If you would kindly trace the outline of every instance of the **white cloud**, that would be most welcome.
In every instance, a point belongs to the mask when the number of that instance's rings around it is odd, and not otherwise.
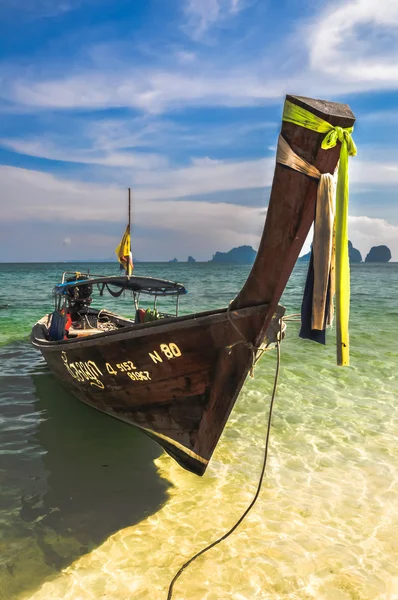
[[[166,120],[150,116],[131,118],[97,120],[86,122],[81,118],[76,118],[72,115],[63,119],[60,133],[54,124],[39,135],[35,134],[24,138],[0,138],[0,146],[22,154],[53,160],[102,165],[109,167],[127,168],[131,167],[135,170],[164,169],[169,165],[166,156],[148,151],[150,147],[162,148],[167,152],[170,147],[190,150],[208,148],[210,138],[214,153],[221,147],[246,144],[246,138],[256,132],[277,129],[277,123],[264,121],[250,122],[236,122],[226,125],[219,125],[211,123],[178,125]],[[79,130],[79,137],[74,133]]]
[[[29,258],[37,256],[39,251],[50,251],[43,238],[39,235],[34,248],[32,241],[35,237],[35,229],[42,231],[44,223],[51,223],[51,227],[45,226],[46,236],[56,227],[62,231],[62,222],[68,230],[67,238],[62,234],[64,250],[68,249],[75,256],[83,256],[89,247],[95,249],[95,255],[105,257],[111,255],[120,235],[109,236],[109,228],[120,223],[121,235],[126,208],[126,191],[119,188],[63,180],[45,173],[9,167],[0,167],[0,177],[2,193],[0,199],[1,224],[9,232],[20,229],[23,223],[30,222],[31,241]],[[197,201],[177,201],[170,197],[163,200],[143,199],[141,194],[133,191],[133,222],[135,227],[154,232],[150,239],[136,238],[135,243],[136,255],[161,259],[166,250],[180,258],[194,251],[201,259],[210,259],[213,251],[230,249],[233,245],[247,244],[257,245],[264,221],[264,209],[235,205]],[[14,241],[12,236],[5,250],[15,257],[22,250],[17,243],[15,249],[8,247]],[[75,225],[86,232],[82,235],[73,235],[73,243],[66,245],[65,240],[72,239],[71,230]],[[95,230],[99,226],[104,232],[102,238]]]
[[[352,0],[344,3],[330,5],[326,11],[314,19],[308,39],[309,65],[313,72],[326,74],[358,91],[366,89],[377,89],[382,86],[396,88],[398,84],[398,3],[394,0]]]
[[[85,150],[74,148],[63,148],[44,138],[39,138],[31,140],[16,139],[0,139],[0,146],[10,149],[20,153],[52,160],[75,162],[85,164],[95,164],[112,167],[130,167],[138,169],[151,169],[164,168],[167,164],[167,159],[156,154],[109,151],[94,148]]]
[[[286,82],[269,77],[265,78],[263,73],[244,68],[235,68],[226,73],[224,68],[209,65],[207,73],[203,65],[202,72],[185,69],[163,70],[150,69],[119,72],[91,69],[81,74],[55,79],[30,80],[26,78],[12,78],[4,88],[3,95],[7,100],[37,108],[54,108],[59,109],[129,107],[155,114],[174,108],[188,105],[211,106],[253,106],[283,95],[286,87]]]
[[[208,159],[196,159],[189,166],[177,169],[136,170],[125,173],[126,188],[133,180],[134,196],[138,202],[173,199],[230,190],[241,190],[265,187],[271,183],[274,166],[274,159],[264,159],[249,161],[220,161]],[[17,200],[11,202],[14,187],[28,184],[37,189],[53,194],[60,189],[79,198],[77,205],[82,205],[80,217],[85,218],[85,202],[88,207],[88,215],[91,215],[91,203],[86,200],[92,193],[98,197],[98,208],[95,215],[89,217],[96,219],[108,218],[102,211],[99,198],[107,198],[110,189],[114,195],[115,188],[110,187],[98,189],[95,184],[85,184],[68,180],[62,180],[45,173],[10,167],[0,166],[0,179],[2,187],[1,204],[2,219],[25,219],[26,210],[30,211],[29,216],[47,215],[49,219],[56,216],[61,208],[52,202],[47,208],[47,201],[43,200],[44,196],[37,194],[37,205],[31,205],[22,210],[17,205]],[[109,219],[119,221],[118,217],[109,215]],[[19,197],[23,199],[22,191]],[[180,201],[177,206],[183,206]]]
[[[375,161],[362,161],[358,158],[354,157],[353,159],[350,159],[350,182],[361,188],[372,186],[398,186],[398,162],[387,162],[383,163]]]
[[[2,89],[3,99],[17,107],[69,109],[90,108],[130,107],[149,113],[156,114],[186,106],[257,106],[281,97],[289,91],[305,95],[334,98],[349,93],[398,87],[398,2],[394,0],[351,0],[344,3],[328,3],[328,8],[297,28],[278,44],[278,54],[266,40],[254,57],[251,48],[242,42],[244,35],[213,51],[193,52],[189,49],[172,47],[154,54],[140,67],[140,52],[123,41],[106,43],[106,52],[90,45],[82,51],[84,58],[62,66],[62,76],[55,76],[57,64],[50,60],[27,70],[16,64],[3,64],[4,78]],[[216,25],[234,17],[247,4],[233,0],[189,0],[185,5],[185,17],[188,21],[191,34],[200,37]],[[131,55],[136,57],[132,66]],[[268,59],[271,52],[273,60]]]
[[[261,159],[249,161],[223,161],[206,158],[194,160],[192,164],[186,167],[176,169],[160,170],[153,172],[146,171],[135,174],[135,181],[139,195],[148,198],[161,198],[180,197],[224,191],[264,187],[271,184],[275,163],[274,159]]]
[[[364,261],[366,256],[372,246],[386,245],[390,248],[392,255],[392,260],[398,262],[398,226],[390,224],[385,219],[371,218],[364,216],[349,217],[349,237],[355,247],[360,250]]]
[[[196,40],[201,39],[208,30],[220,21],[224,21],[236,15],[243,7],[242,0],[186,0],[185,13],[187,17],[187,22],[184,29]]]
[[[63,246],[78,256],[92,248],[96,256],[110,256],[118,236],[109,234],[109,228],[119,223],[122,232],[126,205],[126,191],[112,186],[107,187],[73,181],[66,181],[45,173],[10,167],[0,167],[1,194],[0,205],[3,228],[6,224],[9,231],[17,230],[25,222],[32,222],[32,236],[36,227],[40,227],[40,223],[51,223],[52,227],[45,226],[46,231],[65,224],[66,231],[62,233]],[[257,248],[264,221],[264,208],[194,200],[175,200],[171,189],[164,193],[162,199],[156,198],[157,187],[133,191],[134,223],[139,229],[158,231],[149,239],[136,238],[136,254],[154,259],[163,257],[163,251],[183,259],[186,253],[195,253],[199,259],[209,259],[215,250],[227,250],[236,245],[250,244]],[[354,245],[365,255],[373,245],[387,244],[391,249],[394,260],[398,261],[398,227],[382,219],[358,216],[349,218],[349,236]],[[191,167],[196,174],[197,186],[206,175],[219,168],[227,180],[234,177],[234,169],[232,165],[202,161]],[[188,172],[171,177],[171,182],[175,187],[184,186],[185,177],[189,179]],[[73,235],[71,229],[73,223],[87,231],[83,236]],[[104,232],[102,236],[95,231],[96,227],[102,227]],[[245,168],[241,165],[237,180],[241,177]],[[36,249],[31,245],[31,256],[35,255]],[[43,242],[39,236],[38,246]],[[74,240],[68,245],[66,239]]]

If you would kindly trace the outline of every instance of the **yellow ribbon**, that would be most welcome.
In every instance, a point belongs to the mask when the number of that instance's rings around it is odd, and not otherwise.
[[[337,346],[337,365],[349,365],[349,334],[348,330],[349,318],[350,284],[348,245],[348,201],[349,197],[348,166],[348,156],[356,156],[357,150],[351,135],[354,127],[346,128],[334,126],[303,108],[286,100],[283,116],[283,120],[319,133],[326,133],[321,145],[322,149],[326,150],[335,147],[337,143],[341,143],[336,194],[335,233],[336,239],[336,265],[335,269],[336,287],[336,324]]]

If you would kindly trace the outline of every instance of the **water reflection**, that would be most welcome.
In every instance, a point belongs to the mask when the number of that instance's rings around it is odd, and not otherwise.
[[[0,414],[3,421],[0,425],[0,477],[2,481],[0,496],[0,537],[5,541],[0,541],[0,600],[15,598],[22,592],[33,589],[83,554],[90,551],[119,529],[138,522],[158,509],[166,501],[168,483],[159,477],[153,461],[162,452],[157,445],[137,430],[102,414],[82,404],[66,392],[41,363],[29,376],[9,374],[0,378]],[[26,354],[31,354],[31,350],[21,345],[25,357],[16,362],[26,362]]]

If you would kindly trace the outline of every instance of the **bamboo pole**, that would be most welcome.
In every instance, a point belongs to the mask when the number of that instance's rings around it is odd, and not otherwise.
[[[128,191],[128,223],[129,233],[131,236],[131,189],[129,186]]]
[[[130,266],[131,246],[131,189],[129,186],[128,191],[128,221],[129,241],[129,253],[127,263],[127,275],[129,278],[132,273],[130,273]]]

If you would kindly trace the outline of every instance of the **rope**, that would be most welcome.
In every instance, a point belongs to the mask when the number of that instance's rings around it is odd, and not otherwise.
[[[87,314],[86,314],[84,315],[83,315],[87,324],[88,324],[88,327],[92,329],[94,329],[96,328],[92,326],[88,318]]]
[[[97,283],[98,291],[99,289],[100,296],[103,296],[104,289],[106,288],[112,297],[119,297],[125,291],[128,282],[126,281],[124,285],[120,290],[116,292],[111,289],[107,283],[103,283],[101,284]]]
[[[121,295],[125,290],[127,286],[127,281],[126,281],[124,286],[118,291],[116,292],[111,289],[107,283],[105,283],[105,286],[108,291],[111,295],[112,296],[116,298],[117,297],[121,296]]]
[[[242,344],[249,349],[252,353],[252,364],[249,371],[250,378],[254,378],[254,370],[257,363],[262,357],[265,352],[271,349],[270,347],[266,347],[262,346],[257,347],[247,340],[243,334],[240,330],[235,324],[231,318],[230,309],[230,303],[227,309],[227,315],[229,322],[241,338],[241,339],[225,347],[230,355],[233,348],[237,345]],[[286,327],[283,327],[283,323],[284,319],[281,319],[281,330],[280,334],[284,333]]]
[[[292,314],[284,316],[283,319],[284,322],[301,322],[301,313],[292,313]]]
[[[111,331],[116,330],[119,328],[115,324],[109,321],[110,322],[102,322],[97,324],[97,329],[104,331]]]
[[[246,509],[233,526],[223,535],[201,550],[184,563],[174,576],[169,586],[167,600],[172,600],[173,588],[176,581],[187,567],[200,556],[220,543],[232,534],[242,522],[253,507],[259,497],[265,472],[267,462],[269,441],[273,407],[278,383],[281,359],[280,345],[282,337],[283,323],[283,318],[281,318],[278,338],[276,343],[277,353],[277,362],[273,388],[270,403],[265,441],[263,463],[256,491],[252,500]]]

